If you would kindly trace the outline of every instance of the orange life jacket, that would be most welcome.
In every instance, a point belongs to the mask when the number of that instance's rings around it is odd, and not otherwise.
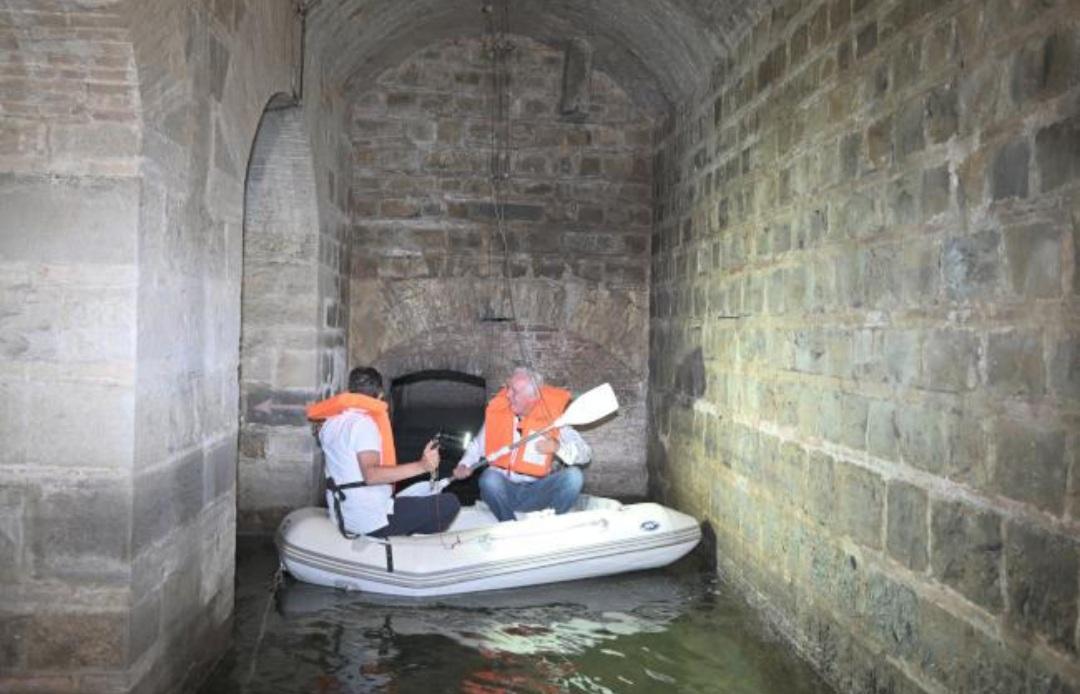
[[[497,393],[487,406],[485,414],[485,455],[493,466],[536,477],[544,477],[552,471],[553,454],[546,455],[543,463],[538,464],[524,460],[526,445],[515,449],[510,453],[493,460],[489,457],[503,447],[512,443],[513,439],[515,415],[511,409],[508,395],[505,388]],[[521,421],[521,434],[523,438],[552,424],[565,410],[571,398],[570,391],[543,385],[540,391],[541,399]],[[549,433],[554,438],[558,439],[558,430]]]
[[[343,393],[327,399],[307,405],[306,411],[308,419],[314,421],[321,421],[339,414],[348,409],[358,409],[372,417],[378,428],[382,449],[380,457],[380,466],[394,466],[397,462],[393,435],[388,412],[388,404],[381,400],[357,393]]]

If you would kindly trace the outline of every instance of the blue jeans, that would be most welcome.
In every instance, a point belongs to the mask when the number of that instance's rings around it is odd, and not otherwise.
[[[513,520],[515,511],[529,512],[553,507],[557,514],[566,513],[574,504],[583,486],[583,473],[579,467],[569,465],[533,482],[516,483],[508,479],[502,472],[492,468],[485,469],[479,479],[480,495],[499,521]]]

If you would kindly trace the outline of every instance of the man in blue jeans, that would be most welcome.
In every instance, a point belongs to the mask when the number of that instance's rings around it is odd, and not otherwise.
[[[514,370],[505,385],[487,405],[483,427],[467,448],[453,476],[465,480],[484,459],[490,464],[479,479],[480,496],[500,521],[514,520],[516,512],[526,512],[552,508],[560,515],[572,508],[582,488],[583,474],[578,466],[590,462],[591,448],[574,429],[565,425],[507,452],[507,447],[549,426],[562,414],[571,398],[568,391],[544,385],[541,375],[530,369],[519,368]]]

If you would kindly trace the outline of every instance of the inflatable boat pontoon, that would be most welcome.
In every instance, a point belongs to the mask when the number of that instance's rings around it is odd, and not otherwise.
[[[498,523],[482,501],[471,507],[463,507],[453,525],[441,534],[392,537],[386,540],[364,537],[350,540],[342,536],[324,508],[306,508],[291,512],[280,525],[276,540],[283,569],[300,581],[339,588],[405,596],[433,596],[509,588],[592,577],[664,566],[684,556],[696,546],[702,534],[694,518],[655,503],[622,504],[615,500],[582,495],[574,511],[559,516],[549,512],[532,513],[517,521]]]

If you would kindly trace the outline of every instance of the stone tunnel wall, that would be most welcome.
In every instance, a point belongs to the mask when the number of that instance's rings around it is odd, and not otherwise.
[[[1080,326],[1077,254],[1080,228],[1080,6],[1073,2],[872,0],[782,3],[745,37],[731,61],[716,66],[712,87],[660,128],[654,166],[657,205],[652,264],[650,396],[650,466],[654,492],[711,523],[723,570],[761,604],[832,682],[844,691],[1059,692],[1080,688],[1077,629],[1080,570]]]
[[[131,558],[131,478],[135,406],[140,104],[135,63],[127,21],[117,7],[103,1],[92,8],[26,1],[4,3],[0,14],[0,268],[0,690],[74,691],[121,681],[128,664],[127,637]]]
[[[453,369],[484,377],[494,392],[514,362],[531,362],[552,382],[579,392],[608,379],[617,390],[623,406],[617,419],[586,434],[596,450],[586,483],[592,491],[640,496],[645,490],[645,407],[648,253],[651,208],[649,158],[653,125],[602,72],[591,72],[588,112],[561,118],[563,51],[516,36],[509,62],[513,157],[504,195],[508,282],[503,281],[504,255],[493,208],[490,163],[492,135],[492,66],[481,39],[462,39],[431,45],[389,71],[355,96],[352,125],[354,170],[349,209],[353,219],[349,354],[351,364],[375,363],[390,378],[425,369]],[[505,323],[479,321],[482,316],[502,318],[516,315],[520,330]]]
[[[224,645],[233,603],[241,236],[244,170],[262,109],[274,93],[291,91],[298,55],[295,8],[288,2],[153,0],[130,2],[63,0],[9,0],[0,13],[0,55],[4,56],[0,108],[3,168],[3,330],[0,387],[3,392],[0,535],[0,689],[7,691],[177,691],[190,689]]]

